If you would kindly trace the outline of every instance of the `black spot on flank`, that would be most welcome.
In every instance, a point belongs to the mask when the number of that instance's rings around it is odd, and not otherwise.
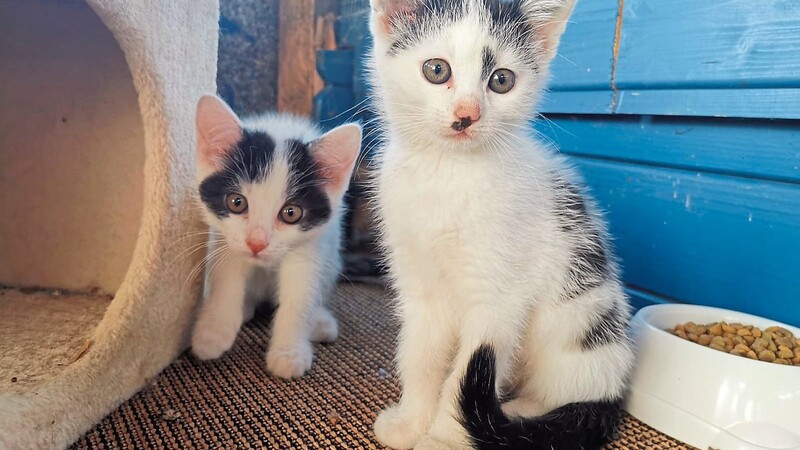
[[[494,54],[492,50],[487,47],[483,48],[482,63],[482,79],[485,80],[489,78],[492,73],[494,68],[496,64],[496,59]]]
[[[570,259],[570,266],[562,296],[565,300],[575,298],[588,291],[598,287],[608,279],[609,274],[608,261],[603,243],[595,236],[590,236],[591,242],[576,250]]]
[[[299,141],[291,141],[288,146],[290,169],[290,178],[287,190],[289,194],[286,203],[300,206],[304,210],[303,217],[297,224],[303,231],[307,231],[328,221],[332,212],[329,198],[324,189],[325,180],[320,173],[318,165],[310,153],[310,146]]]
[[[581,342],[581,347],[585,350],[591,350],[606,345],[621,342],[625,339],[627,326],[629,321],[629,316],[620,304],[614,304],[609,309],[599,316],[594,324],[585,334]]]
[[[590,221],[589,215],[583,195],[579,189],[574,185],[565,181],[561,181],[555,185],[557,196],[557,207],[556,214],[563,219],[561,223],[563,231],[574,231],[583,225],[588,225]]]
[[[573,184],[563,180],[556,184],[556,216],[561,220],[561,229],[574,244],[573,252],[570,258],[570,264],[563,292],[564,299],[574,298],[589,290],[597,287],[609,278],[611,271],[609,257],[605,241],[598,232],[598,225],[593,219],[589,211],[583,194],[579,188]]]

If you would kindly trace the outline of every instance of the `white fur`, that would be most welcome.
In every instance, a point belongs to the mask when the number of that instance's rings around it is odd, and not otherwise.
[[[385,124],[386,141],[375,186],[382,236],[397,297],[397,311],[402,322],[396,363],[403,389],[400,403],[381,413],[375,424],[375,434],[382,443],[395,448],[460,448],[469,446],[463,429],[457,421],[459,385],[470,356],[482,343],[492,344],[497,352],[499,389],[513,388],[517,397],[503,407],[511,415],[534,416],[570,402],[618,398],[633,360],[627,341],[583,351],[579,339],[611,304],[627,302],[619,281],[614,277],[600,286],[566,301],[560,296],[567,282],[571,253],[585,237],[564,232],[556,214],[556,181],[576,178],[562,158],[549,151],[527,134],[535,103],[544,84],[551,55],[541,52],[538,72],[530,71],[513,46],[505,45],[487,32],[485,16],[473,13],[427,37],[422,43],[391,56],[386,54],[392,37],[383,13],[386,0],[373,0],[372,29],[375,41],[371,63],[373,82]],[[508,94],[495,94],[481,79],[481,51],[487,45],[497,50],[497,66],[514,70],[517,84]],[[465,98],[475,99],[480,104],[482,119],[471,127],[472,138],[458,141],[452,137],[453,108]],[[429,58],[443,58],[452,65],[453,83],[435,85],[427,82],[418,67]],[[563,17],[550,17],[563,23],[571,7],[570,0],[546,2],[561,7]],[[591,216],[604,238],[606,227],[599,216]],[[530,13],[538,21],[536,1],[531,0]],[[545,38],[557,41],[560,29]]]
[[[244,129],[266,131],[276,143],[275,155],[269,174],[263,182],[245,184],[241,192],[248,200],[248,215],[234,215],[221,219],[204,207],[205,217],[212,230],[207,285],[207,296],[192,334],[192,350],[200,359],[215,359],[231,348],[242,324],[250,319],[258,302],[271,299],[278,305],[266,359],[266,366],[271,373],[282,378],[298,378],[311,368],[313,356],[312,342],[333,342],[338,336],[338,323],[325,305],[341,269],[340,249],[343,209],[342,198],[348,184],[327,190],[333,213],[326,223],[304,232],[277,219],[278,213],[286,202],[289,171],[286,142],[291,138],[309,142],[320,139],[320,132],[306,120],[284,115],[272,114],[244,121]],[[264,229],[269,243],[267,250],[254,257],[245,243],[246,235],[254,228]],[[199,176],[201,182],[209,174],[201,160]],[[353,166],[352,162],[342,170],[348,179]],[[339,149],[343,152],[358,153],[358,143],[354,148]]]

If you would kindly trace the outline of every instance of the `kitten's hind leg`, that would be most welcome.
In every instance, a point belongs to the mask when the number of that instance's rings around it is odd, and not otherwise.
[[[336,319],[328,308],[323,306],[319,306],[314,310],[311,340],[314,342],[322,342],[327,343],[334,342],[338,337],[338,324]]]
[[[530,398],[519,397],[509,400],[501,405],[501,409],[506,416],[510,418],[527,418],[541,416],[549,411],[538,401]]]

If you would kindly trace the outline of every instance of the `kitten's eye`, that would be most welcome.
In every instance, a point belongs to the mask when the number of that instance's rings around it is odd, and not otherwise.
[[[231,193],[226,196],[226,205],[229,211],[235,214],[241,214],[245,212],[248,208],[247,199],[242,195],[238,193]]]
[[[303,209],[296,205],[285,205],[281,211],[279,216],[282,221],[288,224],[294,224],[301,220],[303,216]]]
[[[509,92],[513,87],[515,83],[515,76],[513,72],[507,69],[497,69],[491,76],[489,80],[489,88],[496,93],[503,94]]]
[[[447,82],[451,76],[451,69],[449,64],[442,59],[435,58],[427,60],[423,63],[422,68],[423,74],[428,81],[434,84],[441,84]]]

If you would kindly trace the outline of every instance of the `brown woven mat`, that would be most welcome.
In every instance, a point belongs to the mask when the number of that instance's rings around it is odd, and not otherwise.
[[[332,305],[340,321],[340,339],[334,344],[317,346],[317,358],[310,373],[296,382],[272,378],[265,372],[264,363],[269,318],[261,315],[244,327],[233,349],[218,361],[200,362],[185,353],[141,392],[122,405],[74,444],[73,448],[118,448],[245,449],[254,448],[290,449],[313,448],[338,449],[369,449],[382,448],[374,439],[371,429],[377,411],[398,398],[399,390],[389,373],[396,327],[386,306],[385,294],[383,288],[366,285],[340,285]],[[627,416],[620,429],[620,437],[609,449],[690,449]]]

